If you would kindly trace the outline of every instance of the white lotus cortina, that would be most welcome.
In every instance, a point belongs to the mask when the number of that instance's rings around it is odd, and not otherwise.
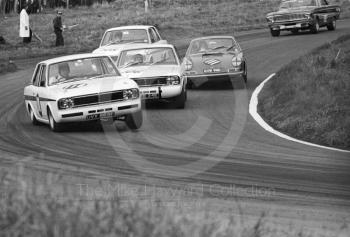
[[[155,26],[143,25],[133,25],[131,26],[124,26],[112,28],[108,29],[104,34],[100,43],[100,47],[93,51],[93,53],[105,53],[112,57],[112,61],[117,61],[120,52],[125,45],[133,44],[137,45],[160,44],[167,44],[167,40],[163,40]]]
[[[121,76],[110,57],[104,55],[90,54],[79,54],[50,59],[37,64],[30,84],[24,88],[24,93],[25,105],[31,120],[34,125],[41,123],[49,124],[52,131],[60,131],[64,123],[97,120],[125,120],[126,124],[132,129],[138,129],[142,124],[141,100],[139,94],[139,86],[132,80]]]
[[[186,87],[187,83],[187,79],[182,76],[181,65],[174,46],[169,44],[162,44],[164,45],[132,46],[124,47],[120,54],[119,58],[117,62],[117,66],[122,75],[131,78],[139,85],[140,89],[141,98],[145,100],[164,100],[172,102],[176,108],[184,108],[187,97],[187,92]]]

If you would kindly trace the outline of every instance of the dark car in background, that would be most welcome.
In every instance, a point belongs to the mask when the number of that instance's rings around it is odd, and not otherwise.
[[[269,13],[266,16],[270,30],[272,36],[276,37],[279,36],[281,31],[290,31],[293,33],[297,33],[302,30],[309,30],[313,33],[317,34],[321,27],[327,27],[328,30],[335,30],[336,26],[336,22],[339,18],[340,14],[340,6],[336,5],[332,5],[327,2],[327,0],[287,0],[282,2],[278,11]]]

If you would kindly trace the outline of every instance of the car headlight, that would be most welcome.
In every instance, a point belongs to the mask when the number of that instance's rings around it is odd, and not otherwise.
[[[135,99],[139,98],[139,90],[136,88],[132,88],[134,89],[128,89],[123,91],[123,99],[126,100]]]
[[[274,21],[274,17],[273,16],[269,16],[265,19],[267,19],[267,21],[273,23]]]
[[[63,98],[59,100],[58,101],[58,108],[61,109],[65,109],[72,108],[74,105],[74,100],[71,98]]]
[[[312,17],[311,13],[305,13],[304,15],[308,20],[311,19],[312,19]]]
[[[189,71],[190,70],[192,69],[193,65],[192,61],[189,59],[185,58],[184,60],[185,70]]]
[[[243,54],[241,53],[239,53],[233,57],[232,60],[232,65],[235,67],[239,67],[241,65],[243,57]]]
[[[167,81],[167,85],[179,85],[180,83],[180,77],[178,76],[169,76],[168,78],[167,76],[166,83]]]

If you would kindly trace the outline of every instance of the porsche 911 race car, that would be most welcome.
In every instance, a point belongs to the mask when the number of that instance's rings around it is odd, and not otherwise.
[[[139,87],[134,81],[121,76],[110,57],[104,55],[88,54],[79,54],[51,59],[38,63],[34,71],[30,85],[24,87],[24,98],[27,111],[33,124],[48,123],[52,131],[60,131],[64,123],[97,120],[123,119],[131,129],[138,129],[142,124],[141,100],[139,94]]]
[[[247,82],[247,64],[240,46],[233,36],[210,36],[194,39],[192,40],[187,51],[182,64],[182,68],[190,86],[201,80],[206,79],[206,80],[211,79],[217,80],[228,76],[231,78],[239,77],[243,78],[244,82]]]
[[[95,53],[99,53],[103,52],[107,54],[116,62],[118,57],[121,50],[124,45],[133,44],[143,45],[154,44],[167,44],[167,41],[162,39],[156,27],[152,26],[142,25],[136,25],[132,26],[125,26],[108,29],[104,34],[100,43],[100,47],[92,52]]]
[[[167,44],[156,45],[141,46],[129,46],[121,51],[117,64],[117,66],[122,75],[133,79],[140,87],[140,92],[143,100],[166,100],[174,103],[175,107],[180,108],[184,108],[187,97],[187,92],[186,88],[187,80],[182,75],[180,62],[176,51],[173,45]]]

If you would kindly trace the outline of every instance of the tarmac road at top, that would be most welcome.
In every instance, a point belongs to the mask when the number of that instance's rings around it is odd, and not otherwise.
[[[350,209],[350,154],[312,147],[288,141],[267,132],[257,124],[248,112],[248,105],[252,91],[269,75],[277,71],[284,65],[322,44],[335,39],[341,35],[350,32],[350,20],[338,21],[338,27],[336,31],[321,30],[317,35],[306,33],[295,35],[284,33],[279,37],[273,39],[267,30],[247,32],[237,38],[245,52],[248,64],[248,83],[246,88],[238,81],[229,81],[217,84],[207,83],[198,89],[188,91],[188,101],[184,110],[173,109],[163,104],[150,105],[144,111],[144,123],[140,131],[131,131],[121,122],[99,126],[78,125],[69,128],[64,133],[52,133],[47,126],[33,127],[25,111],[23,99],[23,88],[30,81],[36,59],[24,60],[19,63],[21,69],[17,72],[0,76],[0,149],[3,155],[0,164],[9,156],[21,158],[32,154],[37,164],[49,164],[54,167],[62,165],[75,167],[114,177],[120,181],[140,184],[148,182],[165,186],[177,186],[190,183],[211,184],[226,186],[248,187],[253,186],[276,190],[275,201],[292,202],[308,205],[334,206]]]

